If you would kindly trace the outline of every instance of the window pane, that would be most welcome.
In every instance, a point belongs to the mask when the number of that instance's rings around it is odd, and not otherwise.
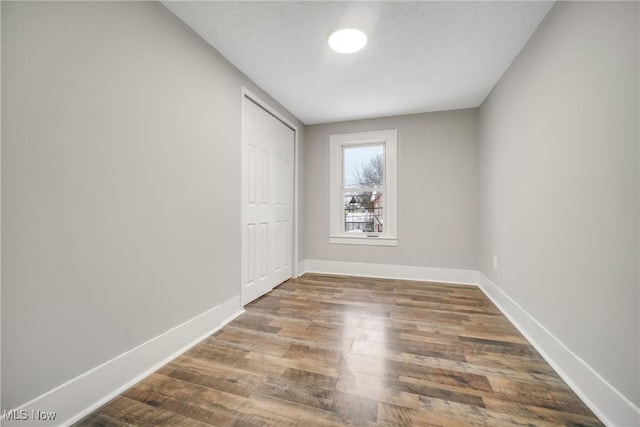
[[[377,187],[383,185],[384,163],[384,145],[362,145],[360,146],[346,146],[343,148],[344,152],[344,164],[343,187]]]
[[[343,193],[344,205],[344,231],[351,233],[383,233],[383,208],[384,202],[383,193],[378,191],[370,192],[346,191]]]

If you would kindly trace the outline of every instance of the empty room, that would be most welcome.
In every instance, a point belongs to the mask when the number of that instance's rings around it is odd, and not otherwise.
[[[4,426],[640,426],[640,1],[76,1],[0,1],[0,5],[1,139],[0,423]]]

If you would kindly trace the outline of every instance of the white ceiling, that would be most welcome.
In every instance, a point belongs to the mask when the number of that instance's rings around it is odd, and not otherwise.
[[[554,4],[547,1],[445,2],[427,1],[360,2],[334,1],[279,1],[271,2],[223,1],[163,1],[164,5],[193,29],[246,75],[306,124],[475,107],[479,106]],[[327,46],[327,38],[334,30],[346,27],[359,28],[368,34],[368,44],[361,52],[348,55],[335,53]]]

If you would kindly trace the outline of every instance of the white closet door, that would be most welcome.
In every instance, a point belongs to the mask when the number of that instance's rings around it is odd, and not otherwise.
[[[293,185],[294,131],[250,100],[245,97],[243,101],[242,134],[242,186],[242,266],[241,279],[242,283],[241,298],[244,305],[263,295],[292,276],[293,236]]]

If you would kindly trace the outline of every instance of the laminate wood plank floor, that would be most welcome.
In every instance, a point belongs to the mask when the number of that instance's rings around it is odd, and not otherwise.
[[[289,280],[246,307],[246,312],[217,332],[79,422],[75,426],[390,426],[599,426],[603,425],[477,287],[422,282],[306,274],[300,278]]]

